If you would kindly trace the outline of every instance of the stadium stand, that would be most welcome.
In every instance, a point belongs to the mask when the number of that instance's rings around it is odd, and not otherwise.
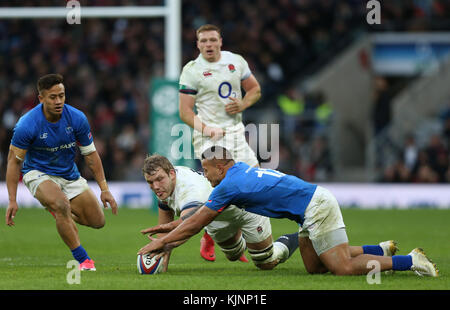
[[[84,111],[89,118],[95,138],[95,143],[102,158],[108,180],[141,180],[140,168],[150,140],[148,89],[151,78],[163,76],[163,23],[161,19],[101,19],[82,21],[82,27],[69,25],[63,20],[0,20],[0,179],[5,180],[6,160],[13,127],[18,118],[37,103],[36,81],[38,77],[50,72],[57,72],[65,75],[68,103]],[[279,100],[293,83],[322,67],[362,33],[373,31],[430,31],[448,29],[450,17],[450,4],[444,0],[424,1],[384,1],[382,7],[383,23],[371,28],[366,23],[366,1],[358,0],[314,0],[204,1],[184,0],[182,8],[183,19],[182,46],[183,64],[197,55],[194,30],[203,23],[212,22],[223,27],[224,48],[244,55],[262,86],[263,98],[255,108],[264,107],[277,112],[282,126],[294,126],[291,135],[283,135],[280,147],[280,170],[295,174],[309,181],[328,181],[334,176],[326,128],[333,119],[333,112],[327,104],[327,98],[321,93],[301,93],[305,105],[302,115],[283,119],[283,110],[278,107]],[[380,181],[432,182],[449,182],[450,175],[448,153],[449,120],[447,116],[443,132],[439,133],[446,156],[446,169],[442,155],[427,155],[431,167],[438,176],[432,176],[419,166],[406,178],[399,177],[399,169],[389,167]],[[162,1],[140,0],[95,0],[80,2],[82,6],[142,5],[161,5]],[[0,7],[13,6],[59,6],[61,2],[56,0],[28,1],[1,1]],[[89,170],[79,161],[81,171],[89,180]],[[385,105],[379,115],[385,115],[389,105]],[[417,158],[425,157],[418,151]],[[252,121],[250,114],[245,120]]]

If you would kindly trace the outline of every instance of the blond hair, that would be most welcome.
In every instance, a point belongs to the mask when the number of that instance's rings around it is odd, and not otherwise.
[[[210,31],[216,31],[219,35],[220,38],[221,36],[221,29],[218,27],[214,25],[210,24],[206,24],[201,26],[196,30],[197,39],[201,32]]]
[[[157,154],[152,154],[154,155],[147,155],[146,159],[145,159],[143,168],[142,170],[144,174],[148,174],[151,175],[153,174],[160,168],[166,172],[168,175],[171,170],[174,170],[174,167],[170,161],[165,157],[161,155]]]

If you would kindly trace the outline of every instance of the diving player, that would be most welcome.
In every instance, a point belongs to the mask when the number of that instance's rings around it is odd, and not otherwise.
[[[288,259],[298,246],[298,240],[297,233],[282,236],[273,243],[272,238],[270,221],[267,217],[247,212],[234,206],[230,206],[210,223],[206,227],[211,237],[219,246],[227,258],[231,261],[238,260],[247,248],[254,263],[259,269],[271,269]],[[201,174],[187,167],[179,166],[174,167],[166,157],[155,154],[145,158],[143,170],[144,176],[151,189],[157,196],[159,203],[159,227],[170,229],[189,217],[206,202],[213,189],[207,179]],[[167,271],[171,251],[166,251],[163,270]],[[141,231],[145,235],[153,230],[145,229]],[[177,221],[173,221],[175,216],[181,216]],[[183,243],[182,240],[177,246]]]
[[[244,209],[250,212],[274,218],[288,218],[300,224],[299,241],[299,247],[306,270],[310,273],[323,273],[329,271],[337,275],[349,275],[366,274],[372,269],[368,267],[368,261],[377,261],[380,267],[380,271],[393,270],[411,270],[420,275],[438,277],[438,268],[431,262],[420,248],[413,249],[408,255],[380,256],[373,248],[363,249],[363,254],[354,254],[349,244],[341,212],[337,201],[329,191],[322,187],[308,183],[294,176],[288,175],[275,170],[257,168],[253,168],[242,162],[235,162],[227,150],[219,146],[213,146],[202,154],[202,165],[206,177],[215,188],[204,205],[193,215],[164,237],[156,239],[139,250],[140,254],[160,251],[173,242],[186,239],[198,232],[232,204]],[[151,232],[157,232],[156,228]]]

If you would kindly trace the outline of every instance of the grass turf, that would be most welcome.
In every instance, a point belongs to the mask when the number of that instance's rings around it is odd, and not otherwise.
[[[121,208],[117,216],[112,216],[109,210],[105,211],[107,226],[98,230],[79,226],[79,233],[82,244],[96,263],[97,272],[81,272],[81,284],[68,284],[66,279],[69,270],[66,266],[67,262],[73,259],[69,250],[63,243],[56,231],[53,217],[42,209],[20,209],[15,219],[16,227],[9,227],[4,224],[0,225],[0,290],[203,290],[446,290],[450,289],[449,271],[450,267],[450,249],[448,239],[450,235],[450,210],[421,209],[405,210],[375,210],[343,209],[344,220],[351,245],[375,244],[392,238],[399,242],[400,250],[399,254],[406,254],[415,247],[422,247],[437,265],[440,270],[440,278],[421,278],[410,272],[397,272],[392,275],[381,274],[381,284],[368,284],[365,276],[352,276],[340,277],[329,274],[317,275],[309,275],[305,270],[298,250],[286,263],[277,266],[273,271],[260,271],[251,263],[229,262],[216,246],[216,262],[206,262],[199,256],[199,242],[201,234],[195,236],[185,244],[173,251],[168,273],[155,275],[139,275],[136,266],[136,251],[149,240],[138,232],[142,229],[157,224],[157,214],[148,210],[136,210]],[[293,221],[271,219],[274,239],[283,234],[296,231],[298,227]],[[6,209],[0,209],[3,215]]]

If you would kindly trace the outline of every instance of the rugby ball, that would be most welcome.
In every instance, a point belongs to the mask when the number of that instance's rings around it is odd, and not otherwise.
[[[140,253],[137,257],[137,268],[140,274],[154,274],[161,273],[163,269],[163,263],[164,259],[163,256],[157,257],[159,256],[155,256],[151,258],[150,259],[150,254],[146,254],[142,255]]]

